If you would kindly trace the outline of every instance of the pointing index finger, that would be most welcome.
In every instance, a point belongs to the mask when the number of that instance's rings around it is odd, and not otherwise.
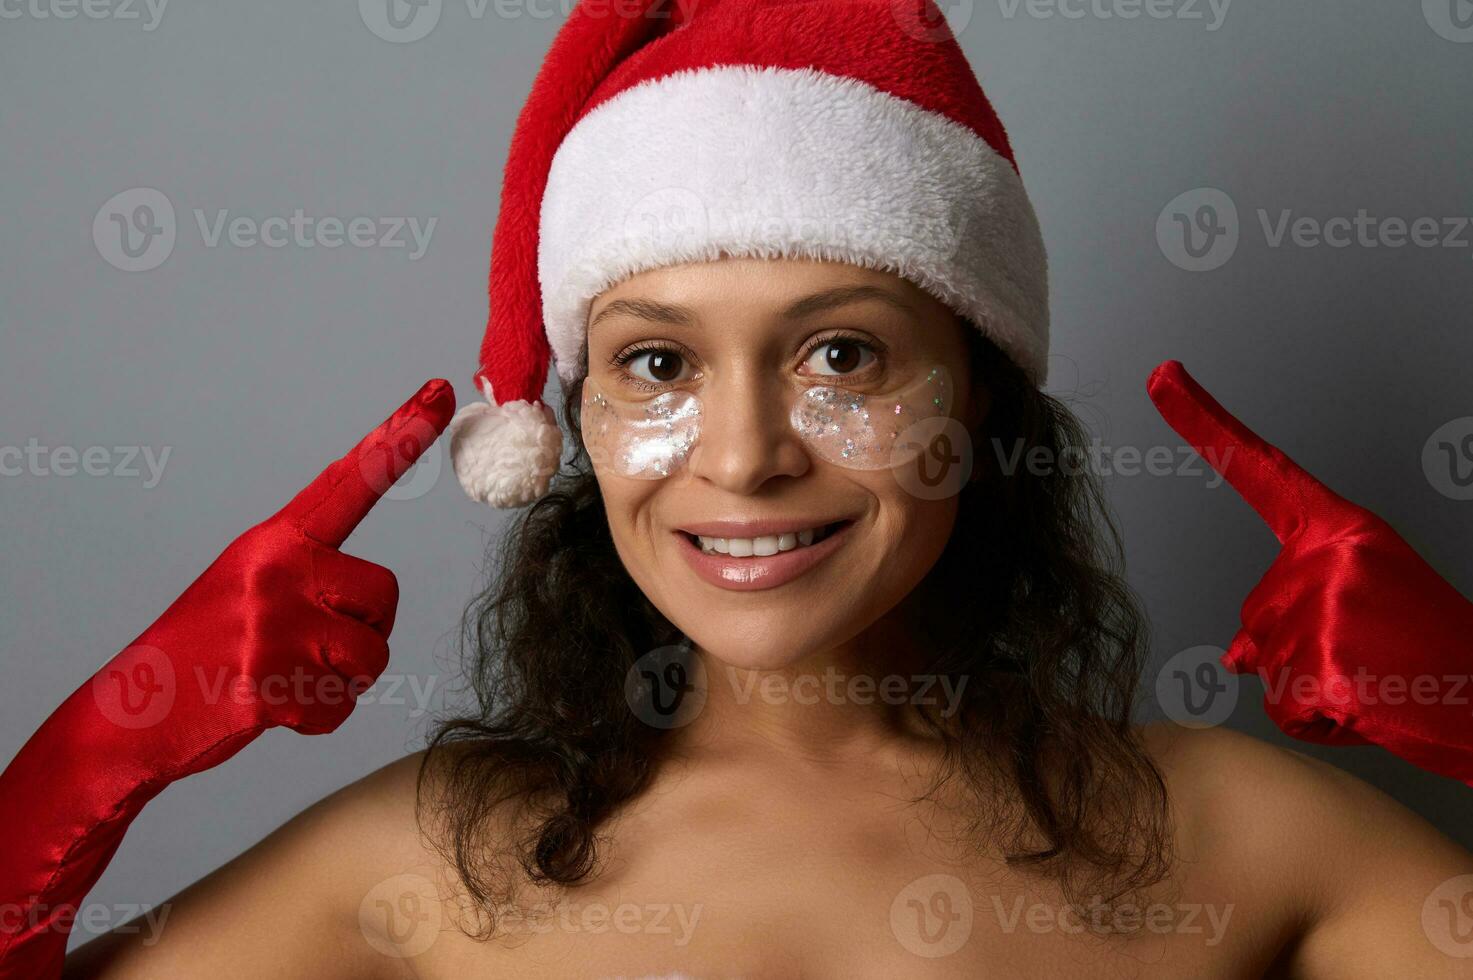
[[[1322,483],[1234,417],[1188,373],[1179,361],[1169,360],[1155,367],[1147,382],[1147,393],[1163,417],[1254,509],[1282,543],[1299,531],[1334,493]]]
[[[338,548],[398,479],[403,476],[446,429],[456,405],[452,386],[441,378],[428,381],[418,392],[342,457],[329,465],[276,516],[299,527],[309,538]]]

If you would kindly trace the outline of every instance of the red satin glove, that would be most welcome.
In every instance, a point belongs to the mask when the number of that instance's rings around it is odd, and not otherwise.
[[[1242,606],[1242,625],[1221,662],[1235,673],[1257,672],[1265,683],[1265,711],[1283,731],[1297,739],[1326,744],[1377,744],[1421,768],[1473,784],[1473,611],[1473,605],[1436,572],[1379,516],[1340,497],[1233,417],[1174,360],[1155,368],[1147,383],[1148,394],[1166,421],[1196,448],[1253,507],[1282,542],[1282,551]]]
[[[60,976],[72,916],[116,851],[132,818],[171,781],[218,765],[268,728],[280,725],[309,735],[333,731],[351,713],[356,699],[385,669],[398,595],[393,572],[337,550],[383,494],[440,435],[453,414],[454,393],[447,381],[431,381],[347,455],[330,465],[280,512],[236,539],[155,623],[66,700],[34,734],[0,778],[0,910],[0,978],[52,978]]]

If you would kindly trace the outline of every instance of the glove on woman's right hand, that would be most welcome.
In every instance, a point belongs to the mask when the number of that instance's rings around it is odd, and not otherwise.
[[[385,669],[398,595],[397,580],[389,570],[337,550],[385,492],[441,434],[454,412],[454,394],[447,381],[432,381],[345,456],[329,466],[281,511],[237,538],[155,623],[66,700],[28,741],[0,779],[0,908],[20,911],[0,923],[0,978],[59,976],[73,912],[111,859],[129,823],[146,802],[174,780],[221,763],[267,728],[280,725],[307,734],[331,732],[348,717],[358,697]]]

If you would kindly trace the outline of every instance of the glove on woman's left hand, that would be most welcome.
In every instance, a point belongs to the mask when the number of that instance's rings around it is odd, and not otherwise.
[[[1473,784],[1473,692],[1467,683],[1473,664],[1473,605],[1428,565],[1384,519],[1340,497],[1233,417],[1174,360],[1158,365],[1147,382],[1148,394],[1166,421],[1207,459],[1265,520],[1282,544],[1282,551],[1242,605],[1242,624],[1221,662],[1235,673],[1258,672],[1265,682],[1265,710],[1284,732],[1301,740],[1332,744],[1376,743],[1419,767]]]

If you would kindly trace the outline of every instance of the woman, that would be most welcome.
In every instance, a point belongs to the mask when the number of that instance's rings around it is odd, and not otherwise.
[[[1228,733],[1131,725],[1145,637],[1094,482],[1052,462],[1084,443],[1078,423],[1040,389],[1047,339],[1041,243],[1002,133],[951,40],[893,13],[905,4],[723,2],[620,13],[580,4],[554,46],[514,140],[492,261],[492,315],[478,377],[487,403],[462,409],[451,430],[457,473],[471,494],[499,506],[533,503],[514,528],[498,579],[472,616],[471,670],[481,711],[445,725],[432,746],[327,798],[175,899],[156,943],[120,929],[67,959],[68,976],[558,976],[1469,976],[1468,959],[1437,917],[1473,858],[1391,800],[1329,766]],[[380,495],[451,421],[449,386],[434,381],[272,518],[243,535],[159,620],[43,726],[0,781],[26,812],[8,820],[0,886],[40,910],[0,946],[0,976],[57,970],[65,934],[52,910],[85,894],[144,802],[172,780],[222,761],[270,724],[330,732],[385,663],[397,591],[390,573],[337,550]],[[1286,539],[1275,602],[1251,604],[1229,658],[1237,670],[1302,653],[1296,634],[1317,630],[1321,663],[1376,662],[1356,626],[1398,623],[1447,652],[1467,644],[1468,605],[1384,528],[1257,442],[1173,364],[1151,378],[1156,403],[1205,452]],[[1375,737],[1414,761],[1462,777],[1469,755],[1450,714],[1357,704],[1353,713],[1304,693],[1282,702],[1284,727],[1325,741]],[[1298,547],[1308,533],[1368,580],[1419,587],[1326,620],[1301,611],[1345,597]],[[700,220],[643,221],[660,160],[704,206]],[[537,393],[555,354],[574,452],[554,479],[560,437]],[[183,678],[196,666],[227,667],[237,696],[212,702]],[[111,682],[169,692],[158,718],[112,692]],[[267,680],[305,675],[308,697],[267,698]],[[1007,470],[985,446],[1043,456],[1045,466]]]

